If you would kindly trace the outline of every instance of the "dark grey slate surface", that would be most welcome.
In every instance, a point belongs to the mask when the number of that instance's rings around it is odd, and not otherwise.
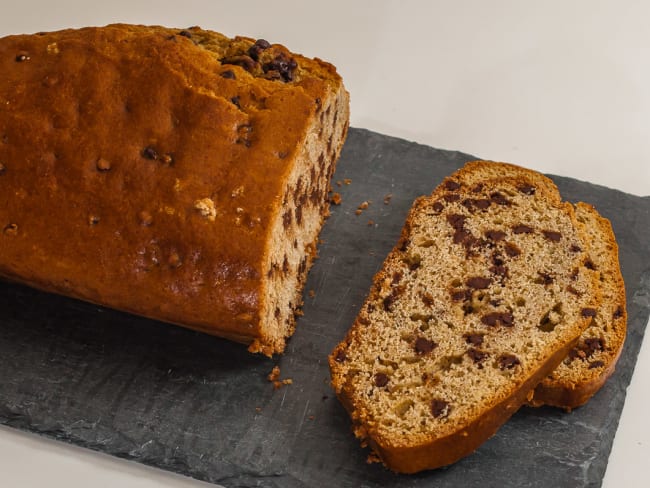
[[[343,204],[334,208],[321,236],[320,256],[312,270],[305,290],[315,290],[315,297],[305,296],[304,314],[283,358],[269,359],[250,355],[242,346],[186,330],[0,281],[0,423],[229,487],[338,487],[567,486],[599,486],[650,311],[650,197],[642,198],[567,178],[555,178],[565,199],[589,201],[611,220],[620,244],[620,257],[628,293],[629,337],[615,375],[589,404],[570,414],[548,408],[522,410],[473,455],[448,468],[411,476],[398,476],[365,461],[367,453],[352,436],[348,416],[330,391],[326,356],[348,329],[385,255],[396,241],[407,211],[415,197],[429,192],[448,174],[472,157],[461,153],[443,151],[359,129],[351,129],[335,180],[352,179],[352,184],[334,188],[342,194]],[[265,377],[276,363],[293,384],[275,391]],[[355,208],[366,199],[373,203],[361,216],[355,215]],[[387,206],[382,201],[389,192],[393,197]]]

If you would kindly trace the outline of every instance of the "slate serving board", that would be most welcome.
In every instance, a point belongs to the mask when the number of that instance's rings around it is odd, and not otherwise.
[[[395,243],[409,207],[416,196],[429,193],[444,177],[473,157],[462,153],[439,150],[360,129],[351,129],[334,180],[352,179],[350,185],[333,186],[343,197],[342,205],[334,207],[321,235],[320,256],[310,273],[305,290],[304,314],[284,356],[272,359],[250,355],[243,346],[190,331],[0,281],[0,423],[229,487],[338,487],[567,486],[600,486],[618,421],[650,311],[650,197],[643,198],[567,178],[554,178],[567,201],[588,201],[611,220],[620,245],[620,259],[628,293],[629,333],[617,371],[603,389],[584,407],[569,414],[550,408],[522,408],[498,433],[471,456],[448,468],[411,476],[394,475],[377,464],[366,464],[367,453],[351,435],[349,418],[330,390],[326,356],[351,324],[385,255]],[[283,378],[291,378],[294,383],[275,390],[265,376],[278,364]],[[354,211],[365,200],[371,205],[359,216]],[[387,194],[393,194],[388,205],[382,201]]]

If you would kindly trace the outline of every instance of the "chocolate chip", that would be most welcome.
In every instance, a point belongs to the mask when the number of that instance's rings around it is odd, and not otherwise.
[[[603,341],[599,338],[586,338],[584,341],[584,349],[588,356],[592,356],[595,352],[603,350]]]
[[[421,298],[424,305],[428,307],[432,307],[434,303],[434,301],[433,296],[429,293],[423,293]]]
[[[471,291],[469,290],[463,290],[459,291],[456,291],[452,292],[451,296],[453,301],[461,301],[470,300],[471,298]]]
[[[571,252],[581,252],[582,250],[582,249],[579,245],[575,244],[572,244],[570,248]]]
[[[423,337],[419,337],[415,340],[414,347],[417,354],[421,355],[426,354],[434,350],[438,346],[435,342],[427,339]]]
[[[614,312],[612,317],[614,318],[612,319],[618,319],[622,317],[624,313],[623,307],[619,306],[618,306],[616,310]]]
[[[489,278],[481,277],[471,277],[466,281],[466,285],[471,288],[476,289],[487,289],[493,281]]]
[[[231,70],[226,70],[222,72],[221,71],[220,75],[222,78],[227,79],[236,79],[236,77],[235,73]]]
[[[147,159],[153,160],[157,160],[159,157],[159,155],[155,148],[151,146],[146,146],[142,151],[142,156]]]
[[[494,266],[490,267],[490,272],[498,276],[504,277],[504,278],[508,277],[508,269],[506,266],[502,265],[497,265],[499,266]]]
[[[585,267],[591,270],[596,270],[596,266],[595,265],[591,259],[587,258],[584,263]]]
[[[505,251],[508,256],[511,257],[515,257],[520,255],[521,254],[521,250],[514,244],[510,243],[506,243],[505,247]]]
[[[486,209],[490,206],[492,202],[490,200],[486,199],[476,199],[471,202],[478,208],[482,210]]]
[[[518,224],[512,228],[514,233],[517,234],[528,234],[533,232],[534,230],[533,228],[524,224]]]
[[[383,387],[387,385],[389,380],[388,376],[386,374],[382,373],[376,373],[374,376],[374,382],[375,386],[379,387]]]
[[[445,181],[444,185],[445,189],[449,191],[453,191],[458,190],[461,186],[461,184],[455,181],[449,179]]]
[[[477,239],[471,234],[471,232],[463,228],[460,228],[455,230],[453,237],[453,244],[463,244],[467,247],[471,247]]]
[[[484,334],[475,333],[473,334],[467,334],[464,336],[467,343],[475,346],[479,346],[483,344],[484,338]]]
[[[519,359],[515,356],[510,354],[505,354],[500,356],[498,362],[500,370],[511,369],[516,366],[521,364]]]
[[[186,30],[182,30],[177,34],[184,37],[185,37],[189,39],[192,39],[192,34],[190,31]]]
[[[488,230],[485,232],[485,236],[489,239],[496,242],[503,240],[505,238],[506,234],[505,232],[498,230]]]
[[[481,182],[473,187],[471,191],[474,193],[479,193],[483,190],[484,186]]]
[[[590,363],[588,369],[593,369],[601,367],[602,367],[606,364],[601,360],[597,360]]]
[[[463,215],[457,214],[450,214],[446,216],[448,223],[455,229],[461,229],[464,227],[467,217]]]
[[[478,367],[482,369],[482,364],[480,364],[486,360],[489,356],[487,352],[479,350],[480,349],[471,348],[467,350],[467,355],[472,359],[475,364],[478,364]]]
[[[502,194],[499,192],[494,192],[490,194],[490,200],[495,203],[499,205],[510,205],[511,202]]]
[[[522,193],[528,195],[534,195],[536,191],[536,189],[533,185],[524,184],[517,187],[518,190]]]
[[[496,266],[501,266],[505,264],[505,262],[503,258],[500,254],[496,253],[495,252],[492,256],[492,263]]]
[[[432,208],[435,212],[440,213],[444,208],[444,206],[438,201],[437,201],[433,203]]]
[[[287,57],[286,53],[280,52],[272,61],[265,63],[262,67],[264,73],[271,71],[277,71],[285,82],[292,81],[294,71],[297,67],[297,62],[292,58]]]
[[[547,230],[543,230],[542,233],[547,240],[554,242],[558,242],[560,241],[562,236],[560,232],[553,231]]]
[[[442,197],[446,202],[451,203],[455,202],[461,199],[459,195],[455,193],[450,193],[452,194],[447,194]]]
[[[267,41],[263,39],[259,39],[249,48],[248,52],[249,56],[256,61],[259,61],[259,56],[261,52],[271,47],[271,44]]]
[[[444,418],[448,416],[450,412],[449,402],[439,399],[434,399],[431,403],[431,411],[432,415],[436,418]]]
[[[340,363],[344,362],[347,358],[347,356],[345,350],[339,349],[341,350],[338,350],[335,356],[335,361]]]
[[[593,308],[583,308],[581,311],[582,318],[583,317],[595,317],[597,314],[597,310]]]
[[[481,317],[481,322],[488,326],[493,327],[499,324],[503,326],[509,327],[513,326],[514,322],[514,317],[511,313],[507,312],[493,312],[486,314]]]
[[[403,273],[400,271],[395,271],[392,276],[391,284],[394,285],[398,284],[401,280],[403,277]]]
[[[581,296],[582,294],[574,287],[572,285],[568,285],[566,288],[567,291],[572,294],[576,296]]]
[[[553,283],[554,282],[554,278],[548,274],[543,272],[538,271],[537,274],[538,274],[538,278],[536,281],[536,283],[545,285],[549,285]]]

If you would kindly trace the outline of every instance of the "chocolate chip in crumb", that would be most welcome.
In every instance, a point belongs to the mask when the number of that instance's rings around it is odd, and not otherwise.
[[[590,363],[588,369],[593,369],[602,367],[606,364],[601,360],[597,360]]]
[[[483,367],[482,363],[489,357],[488,353],[475,348],[471,348],[467,350],[467,355],[472,359],[474,363],[478,365],[479,369],[482,369]]]
[[[444,208],[443,204],[441,202],[437,201],[433,203],[432,208],[435,212],[440,213]]]
[[[457,214],[450,214],[446,216],[448,223],[455,229],[461,229],[464,227],[467,217],[463,215]]]
[[[455,202],[461,199],[459,195],[455,193],[450,193],[452,194],[447,194],[442,197],[446,202],[451,203]]]
[[[481,317],[481,322],[488,326],[493,327],[499,324],[503,326],[510,327],[514,325],[514,317],[511,313],[507,312],[492,312],[487,314],[486,314]]]
[[[582,249],[579,245],[575,244],[572,244],[570,248],[571,252],[581,252],[582,250]]]
[[[510,243],[506,243],[505,247],[505,251],[508,256],[511,257],[516,257],[520,255],[521,254],[521,250],[514,244]]]
[[[389,381],[389,379],[387,375],[383,373],[376,373],[374,376],[374,382],[375,386],[379,387],[383,387],[387,385]]]
[[[602,339],[598,338],[586,338],[584,341],[584,349],[588,356],[592,355],[597,351],[601,351],[604,349],[604,345]]]
[[[515,226],[512,229],[515,234],[528,234],[533,233],[534,229],[531,227],[527,225],[523,224],[519,224]]]
[[[471,333],[464,336],[467,343],[475,346],[479,346],[483,344],[484,339],[484,335],[479,333]]]
[[[455,181],[448,179],[450,180],[446,180],[444,185],[446,190],[451,191],[453,191],[458,190],[461,186],[461,184]]]
[[[335,356],[335,361],[341,363],[345,361],[346,361],[347,357],[345,350],[341,349],[339,350],[338,350]]]
[[[453,291],[451,295],[453,301],[461,301],[470,300],[472,295],[470,290],[463,290],[459,291]]]
[[[587,308],[589,307],[581,309],[581,313],[582,317],[595,317],[597,314],[597,310],[593,308]]]
[[[481,277],[471,277],[466,281],[466,285],[471,288],[476,289],[487,289],[493,281],[489,278]]]
[[[520,360],[516,356],[509,354],[505,354],[500,356],[498,360],[499,369],[503,370],[508,369],[512,369],[516,366],[521,364]]]
[[[591,259],[587,258],[584,263],[585,267],[591,270],[596,270],[596,266],[595,265]]]
[[[495,203],[499,205],[502,205],[506,206],[511,204],[511,203],[504,195],[499,192],[494,192],[490,194],[490,200]]]
[[[449,402],[439,399],[435,399],[431,401],[431,412],[434,418],[443,418],[448,417],[451,409],[450,408]]]
[[[522,193],[528,195],[534,195],[537,189],[533,186],[528,184],[524,184],[517,187],[518,190]]]
[[[560,232],[553,231],[547,230],[543,230],[542,233],[547,240],[554,242],[558,242],[560,241],[562,236]]]
[[[185,37],[189,39],[192,39],[192,33],[188,30],[182,30],[177,34],[184,37]]]
[[[535,281],[538,284],[549,285],[553,283],[554,282],[554,278],[550,275],[544,272],[538,272],[537,271],[538,277]]]
[[[485,236],[489,239],[495,242],[501,241],[505,238],[506,234],[505,232],[498,230],[489,230],[485,231]]]
[[[619,305],[612,315],[613,319],[618,319],[622,317],[624,313],[623,311],[623,307]]]
[[[227,79],[236,79],[236,77],[235,73],[231,70],[226,70],[222,72],[221,71],[220,75],[222,78]]]
[[[415,352],[420,355],[426,354],[434,350],[438,346],[434,341],[427,339],[423,337],[418,337],[415,341],[414,346]]]

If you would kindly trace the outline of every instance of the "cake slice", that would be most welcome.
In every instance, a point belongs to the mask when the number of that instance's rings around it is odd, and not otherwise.
[[[563,202],[551,191],[536,191],[537,179],[521,174],[481,180],[460,171],[445,180],[430,196],[417,199],[408,216],[399,242],[373,280],[373,287],[348,334],[329,356],[333,388],[351,416],[355,435],[370,445],[379,459],[393,471],[408,473],[445,466],[471,453],[500,427],[526,400],[531,390],[564,359],[594,316],[600,300],[596,273],[587,266],[588,258],[572,205]],[[498,177],[500,164],[485,163]],[[580,295],[567,292],[570,284]]]
[[[595,208],[585,203],[577,203],[576,208],[577,219],[583,224],[590,245],[588,266],[596,270],[601,278],[602,302],[589,326],[583,333],[577,345],[569,351],[568,355],[560,365],[537,386],[530,404],[536,406],[544,404],[560,407],[570,410],[586,403],[602,386],[613,373],[625,341],[627,313],[625,289],[618,258],[618,247],[610,222],[599,214]],[[569,288],[570,293],[578,293],[573,288]]]
[[[327,195],[331,177],[347,132],[349,116],[348,93],[332,64],[295,54],[282,45],[244,37],[232,38],[196,27],[186,29],[119,24],[107,26],[10,36],[0,39],[0,164],[0,277],[125,311],[176,324],[248,344],[251,351],[269,355],[282,352],[294,328],[306,274],[314,257],[318,233],[328,212]]]

